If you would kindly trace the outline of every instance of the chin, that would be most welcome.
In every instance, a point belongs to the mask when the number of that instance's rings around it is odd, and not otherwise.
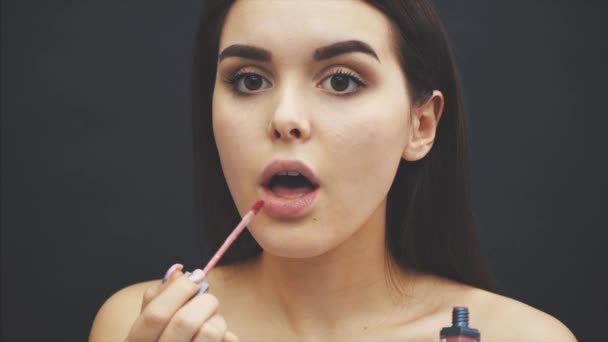
[[[332,248],[332,243],[328,240],[328,236],[321,234],[312,229],[306,229],[290,227],[279,227],[275,224],[261,229],[257,229],[253,227],[250,230],[254,238],[266,253],[278,257],[299,259],[316,257],[325,253]]]
[[[324,251],[320,251],[302,246],[294,246],[292,249],[291,246],[270,246],[270,248],[266,248],[265,246],[262,246],[264,253],[277,257],[289,259],[304,259],[313,258],[318,256],[324,253]]]

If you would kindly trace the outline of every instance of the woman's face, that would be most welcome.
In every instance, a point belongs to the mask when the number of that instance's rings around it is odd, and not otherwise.
[[[257,199],[273,197],[280,208],[286,201],[287,210],[282,212],[263,210],[249,227],[257,242],[270,254],[297,258],[318,256],[338,246],[366,226],[384,230],[384,214],[386,197],[410,136],[409,99],[405,77],[400,67],[393,44],[389,21],[382,13],[361,1],[266,0],[262,1],[237,1],[228,14],[222,30],[219,49],[220,55],[213,97],[213,128],[224,174],[237,207],[243,215]],[[318,187],[311,197],[312,188],[287,189],[287,185],[260,184],[264,168],[274,160],[299,160],[311,168],[317,178]],[[299,201],[300,191],[311,203],[302,211],[289,211],[290,205]]]

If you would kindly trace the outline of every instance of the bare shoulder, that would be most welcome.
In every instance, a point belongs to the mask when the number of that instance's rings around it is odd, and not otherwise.
[[[160,286],[160,279],[137,283],[124,288],[118,291],[106,300],[99,310],[94,320],[89,337],[89,342],[121,341],[125,339],[140,313],[143,301],[144,294],[149,288]],[[219,267],[210,272],[206,279],[216,291],[223,288],[222,284],[227,280],[232,280],[231,272],[232,268],[219,268]]]
[[[471,309],[471,326],[480,330],[482,335],[482,339],[492,341],[576,341],[575,336],[564,324],[554,317],[542,311],[514,299],[503,296],[479,289],[474,289],[470,292],[473,297]]]
[[[567,342],[576,341],[575,337],[565,325],[553,316],[517,300],[471,286],[456,282],[441,277],[429,276],[425,284],[432,284],[427,287],[432,289],[434,297],[441,297],[440,309],[436,313],[437,320],[434,325],[449,326],[452,308],[456,306],[465,306],[469,308],[470,326],[480,331],[482,340],[489,341],[562,341]]]
[[[89,341],[119,341],[124,339],[128,334],[131,327],[139,315],[142,303],[143,295],[148,288],[157,284],[159,280],[154,281],[150,281],[133,284],[118,291],[105,301],[97,313],[90,332]]]

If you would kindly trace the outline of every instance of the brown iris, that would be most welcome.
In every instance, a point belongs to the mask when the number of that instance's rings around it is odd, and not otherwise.
[[[340,75],[333,75],[331,80],[330,82],[333,89],[337,91],[343,91],[348,88],[349,82],[349,78],[348,76]]]
[[[257,90],[261,87],[262,83],[262,79],[260,76],[254,75],[246,75],[244,78],[244,85],[247,89],[252,91]]]

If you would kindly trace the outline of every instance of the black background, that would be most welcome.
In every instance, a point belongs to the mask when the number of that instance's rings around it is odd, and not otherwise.
[[[147,1],[65,1],[2,0],[2,94],[2,160],[2,340],[85,340],[97,309],[110,294],[131,283],[158,278],[175,261],[194,269],[200,262],[191,196],[190,73],[192,44],[200,5],[197,0]],[[454,46],[463,80],[473,153],[473,193],[483,251],[506,294],[560,318],[582,340],[605,340],[603,324],[608,320],[606,266],[606,200],[608,163],[605,151],[607,48],[603,18],[608,6],[602,1],[466,1],[436,0],[436,4]]]

